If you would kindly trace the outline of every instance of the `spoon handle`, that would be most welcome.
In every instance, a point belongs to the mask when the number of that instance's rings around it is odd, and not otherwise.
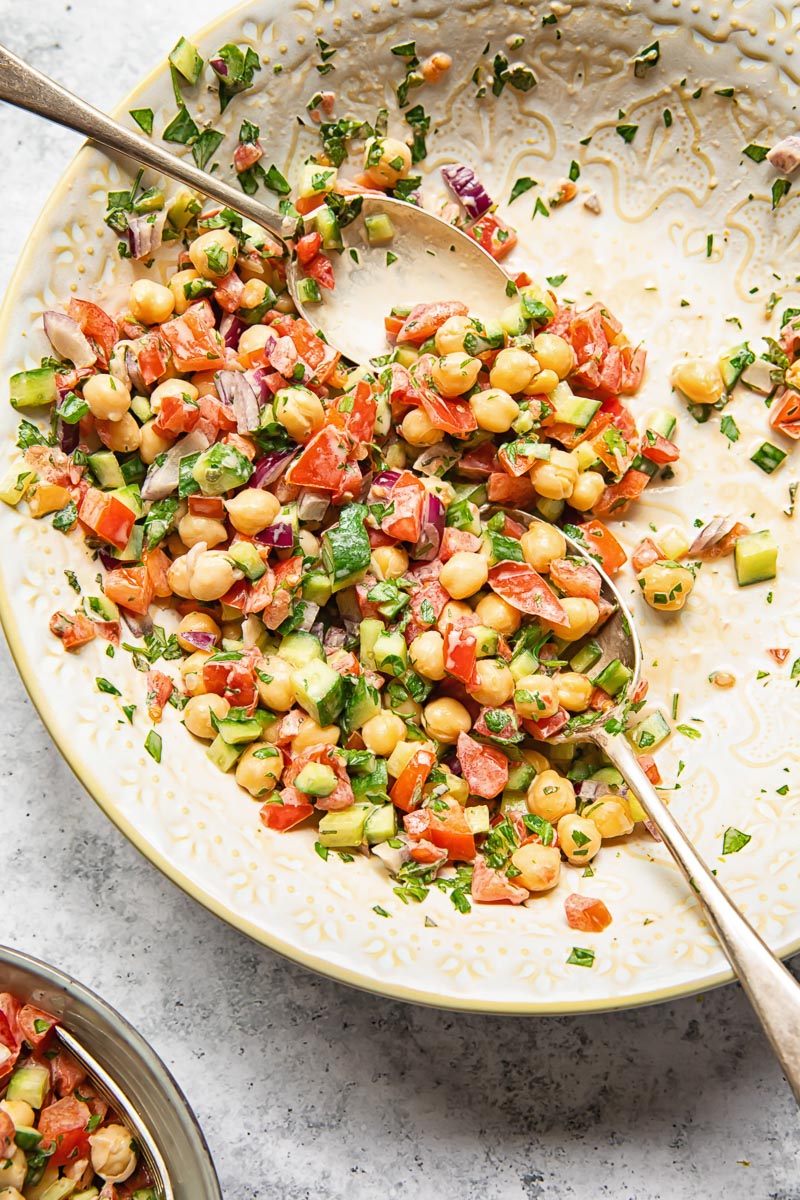
[[[702,860],[641,768],[633,751],[624,738],[600,731],[593,737],[624,778],[659,831],[663,841],[703,905],[726,954],[762,1024],[796,1099],[800,1104],[800,986],[734,905],[723,888]]]
[[[164,174],[234,210],[266,228],[283,243],[282,217],[259,202],[119,124],[25,63],[0,44],[0,99],[67,127],[108,148]]]

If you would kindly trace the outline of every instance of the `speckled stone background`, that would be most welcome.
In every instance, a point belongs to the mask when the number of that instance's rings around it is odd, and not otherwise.
[[[110,825],[60,760],[4,650],[0,658],[4,744],[0,762],[0,939],[70,971],[101,993],[137,1025],[172,1069],[204,1126],[227,1200],[395,1200],[425,1200],[442,1194],[458,1200],[524,1200],[612,1197],[616,1200],[799,1200],[800,1129],[790,1093],[738,986],[668,1006],[616,1015],[544,1020],[453,1016],[354,993],[284,962],[220,923],[162,878]],[[0,0],[0,37],[13,49],[101,107],[109,107],[169,50],[177,39],[216,15],[219,0],[74,0]],[[0,105],[0,287],[4,286],[37,212],[78,144],[75,136]]]

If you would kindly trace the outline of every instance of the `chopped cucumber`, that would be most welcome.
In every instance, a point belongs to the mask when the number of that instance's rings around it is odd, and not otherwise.
[[[325,814],[320,820],[318,830],[318,839],[322,846],[329,848],[351,847],[360,845],[363,840],[366,822],[372,806],[363,802],[338,811]]]
[[[758,532],[747,534],[737,539],[735,543],[735,565],[738,583],[740,587],[775,578],[777,573],[778,547],[770,530],[763,530]]]
[[[205,495],[219,496],[246,483],[253,472],[253,467],[248,458],[232,445],[217,442],[201,453],[194,463],[191,473],[193,478]]]
[[[254,544],[245,541],[233,543],[228,552],[230,557],[242,571],[248,580],[255,581],[261,578],[266,573],[266,566]]]
[[[590,641],[583,646],[570,660],[569,664],[573,672],[586,674],[601,659],[603,652],[597,641]]]
[[[140,489],[137,484],[127,484],[122,487],[112,489],[110,494],[134,513],[137,518],[143,515],[143,508]]]
[[[504,348],[505,342],[505,330],[500,321],[496,320],[490,320],[485,323],[472,322],[473,326],[465,335],[463,342],[465,352],[473,357],[492,350]]]
[[[359,629],[360,637],[360,660],[367,667],[376,670],[376,663],[374,653],[374,648],[378,638],[385,630],[383,622],[376,618],[365,618],[360,623]]]
[[[360,675],[350,696],[347,701],[345,712],[345,721],[347,728],[351,731],[361,728],[367,721],[381,712],[380,698],[377,689],[369,683],[364,675]]]
[[[636,748],[642,751],[648,751],[658,746],[670,736],[671,730],[664,716],[660,711],[656,711],[626,734],[629,740]]]
[[[358,581],[370,565],[371,548],[364,522],[367,512],[366,506],[361,504],[350,504],[343,509],[338,523],[326,530],[322,537],[321,554],[323,565],[330,575],[334,593]]]
[[[395,232],[394,227],[388,215],[381,213],[365,216],[364,223],[366,229],[368,244],[378,246],[388,244],[394,238]]]
[[[664,409],[660,409],[652,412],[647,419],[645,428],[653,431],[668,440],[672,440],[676,429],[677,421],[676,417],[671,411]]]
[[[9,381],[10,395],[10,403],[16,410],[54,404],[58,400],[58,395],[55,378],[56,373],[53,367],[43,367],[21,372],[12,375]]]
[[[373,647],[373,654],[377,671],[397,677],[403,675],[407,668],[407,646],[402,633],[396,632],[392,633],[384,631],[380,633]]]
[[[536,657],[530,650],[522,650],[514,655],[509,663],[509,668],[513,677],[515,682],[527,675],[537,674],[539,665]]]
[[[397,833],[396,811],[394,805],[390,803],[376,806],[368,814],[364,828],[364,840],[370,845],[375,845],[395,837]]]
[[[149,401],[147,397],[137,395],[132,398],[131,403],[130,410],[140,423],[143,424],[151,418],[152,412]]]
[[[419,357],[419,352],[416,346],[405,343],[396,345],[392,360],[406,367],[410,367]]]
[[[485,805],[476,805],[463,808],[464,816],[467,824],[473,834],[488,833],[491,827],[489,808]]]
[[[332,794],[337,785],[337,777],[334,771],[328,764],[310,762],[298,774],[294,781],[294,786],[300,791],[312,796],[324,798]]]
[[[304,219],[307,228],[315,228],[321,237],[322,248],[327,251],[342,250],[343,244],[340,226],[337,216],[329,206],[323,204]]]
[[[611,696],[616,696],[627,684],[632,676],[632,671],[618,660],[614,659],[605,666],[592,682],[594,686],[601,688]]]
[[[141,484],[145,479],[148,469],[138,454],[133,454],[120,463],[120,471],[124,480],[126,485],[131,484]]]
[[[168,205],[167,213],[170,224],[178,231],[182,231],[201,210],[201,203],[196,193],[186,189],[182,189],[177,192]]]
[[[355,797],[375,803],[383,803],[387,802],[388,780],[387,761],[381,758],[376,760],[374,769],[369,775],[354,775],[351,780]]]
[[[315,660],[324,661],[325,657],[322,643],[314,634],[304,631],[296,631],[283,637],[278,649],[278,655],[292,664],[296,668],[303,667]]]
[[[258,709],[251,717],[243,719],[222,718],[216,720],[216,727],[218,735],[228,746],[239,747],[257,740],[263,733],[265,721],[261,719],[261,714]]]
[[[601,406],[601,401],[575,396],[572,392],[568,384],[562,381],[548,397],[548,401],[555,405],[554,416],[556,420],[582,429],[587,427]]]
[[[42,1140],[42,1135],[33,1127],[22,1125],[17,1125],[15,1132],[15,1142],[22,1150],[29,1151],[35,1149]]]
[[[332,724],[344,706],[345,696],[343,678],[325,662],[316,660],[294,670],[291,678],[297,701],[315,722],[322,727]]]
[[[88,464],[100,487],[106,489],[114,489],[126,487],[126,483],[115,454],[109,450],[101,450],[88,456]]]
[[[207,756],[218,769],[224,773],[230,771],[237,761],[243,750],[243,745],[233,745],[226,742],[219,733],[206,752]]]
[[[144,549],[144,527],[135,523],[131,530],[128,542],[123,551],[111,546],[106,547],[106,552],[112,557],[126,562],[141,560]]]
[[[425,744],[419,742],[399,741],[386,762],[388,774],[397,779],[408,765],[414,756]]]
[[[296,282],[296,286],[297,298],[301,304],[318,304],[322,302],[322,294],[317,280],[309,276],[300,278]]]
[[[535,778],[537,773],[533,766],[526,762],[522,761],[509,766],[509,770],[507,788],[516,791],[526,791]]]
[[[41,1108],[50,1086],[50,1072],[46,1066],[33,1064],[21,1067],[14,1071],[9,1082],[5,1098],[10,1101],[22,1101],[28,1103],[32,1108],[37,1109]]]
[[[482,625],[478,625],[471,628],[470,632],[476,639],[476,653],[478,658],[492,657],[496,656],[498,652],[499,640],[499,634],[495,629]]]
[[[552,745],[548,747],[548,752],[551,759],[554,762],[558,761],[569,762],[575,757],[576,749],[575,745],[570,743]]]
[[[39,1200],[65,1200],[74,1195],[77,1185],[77,1181],[63,1177],[52,1182],[41,1194]]]
[[[446,521],[447,526],[472,533],[476,536],[481,537],[483,530],[478,505],[465,498],[454,501],[447,510]]]
[[[194,45],[182,36],[169,55],[169,61],[190,85],[197,84],[205,62]]]
[[[632,461],[631,465],[632,469],[646,473],[651,479],[658,473],[659,465],[641,454],[637,454]]]
[[[102,622],[109,622],[118,621],[120,617],[119,610],[116,604],[104,595],[100,596],[85,596],[83,603],[86,616],[91,620]]]
[[[744,370],[755,362],[755,355],[746,341],[720,354],[719,363],[720,372],[726,389],[729,393],[740,378]]]
[[[36,478],[36,474],[21,461],[12,466],[0,484],[0,500],[13,508],[23,499],[27,491]]]
[[[332,586],[329,578],[325,573],[312,571],[304,576],[302,582],[302,596],[304,600],[323,606],[329,601],[332,593]]]
[[[772,474],[781,464],[786,459],[787,454],[779,448],[768,442],[763,442],[751,457],[750,461],[756,465],[767,474]]]
[[[594,781],[606,783],[615,787],[619,787],[623,786],[625,782],[623,776],[616,768],[608,766],[600,768],[592,773],[589,778]]]
[[[566,503],[562,500],[556,500],[544,497],[538,497],[536,504],[537,510],[542,517],[549,522],[554,523],[562,516]]]
[[[512,337],[521,335],[525,333],[527,326],[527,321],[523,311],[522,302],[518,299],[504,308],[500,316],[499,321],[504,331]]]
[[[524,815],[528,813],[527,802],[527,792],[508,788],[504,790],[501,798],[500,811],[503,816],[510,814],[508,813],[516,812]]]

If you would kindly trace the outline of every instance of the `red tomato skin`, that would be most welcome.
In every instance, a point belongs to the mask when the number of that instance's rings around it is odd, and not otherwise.
[[[48,1161],[53,1166],[63,1165],[72,1159],[83,1157],[89,1153],[89,1135],[85,1128],[92,1115],[88,1105],[72,1096],[67,1096],[43,1109],[40,1114],[37,1128],[42,1137],[42,1147],[46,1149],[55,1144],[56,1149]]]
[[[579,565],[571,562],[567,559],[556,559],[551,562],[549,572],[550,579],[569,596],[587,598],[597,602],[600,596],[602,584],[602,579],[594,567],[587,563]]]
[[[305,266],[314,259],[320,250],[322,240],[319,232],[315,231],[304,235],[298,239],[295,247],[298,260],[302,266]]]
[[[564,901],[565,914],[569,928],[585,932],[603,932],[612,922],[612,917],[605,903],[599,899],[572,893]]]
[[[85,336],[92,340],[99,352],[101,365],[107,366],[113,349],[119,338],[119,330],[115,321],[102,309],[92,302],[72,297],[67,306],[67,314],[76,320]]]
[[[36,1049],[49,1038],[52,1027],[57,1023],[50,1014],[27,1003],[21,1009],[18,1017],[20,1032],[30,1046]],[[36,1029],[36,1021],[45,1021],[49,1027],[39,1034]]]
[[[153,600],[154,591],[152,581],[145,566],[121,567],[108,572],[103,583],[106,596],[119,605],[141,615],[146,615]]]
[[[446,673],[463,683],[467,688],[476,686],[477,682],[476,664],[477,660],[477,639],[468,628],[448,625],[444,634],[444,665]]]
[[[480,744],[463,732],[459,734],[457,745],[457,757],[471,793],[490,800],[500,794],[508,783],[508,760],[505,754],[495,748]]]
[[[431,750],[421,749],[416,752],[395,782],[390,792],[390,798],[394,804],[405,812],[409,812],[418,807],[422,800],[422,789],[436,761],[436,757]]]
[[[456,552],[477,552],[481,544],[480,539],[468,531],[456,529],[452,527],[446,527],[440,549],[440,556],[443,562],[447,562]]]
[[[449,861],[473,861],[476,855],[475,838],[468,825],[462,807],[453,800],[449,805],[447,814],[436,812],[432,813],[429,836],[430,842],[439,849],[446,850]]]
[[[489,571],[488,581],[491,589],[503,599],[520,611],[536,616],[548,622],[558,625],[566,625],[568,621],[567,614],[550,588],[541,576],[526,564],[509,561],[505,561],[498,564]]]
[[[65,650],[77,649],[91,641],[97,636],[96,623],[79,613],[70,614],[58,612],[52,615],[49,625],[51,632],[62,640]],[[0,1042],[3,1034],[0,1030]]]
[[[154,421],[154,427],[159,434],[168,436],[175,436],[179,434],[189,432],[195,428],[201,416],[201,410],[198,404],[190,402],[175,394],[167,394],[162,400],[160,409]]]
[[[598,554],[602,561],[602,567],[612,577],[625,563],[628,557],[626,552],[608,528],[601,522],[597,520],[592,520],[578,526],[584,536],[590,552]]]
[[[414,306],[398,332],[397,337],[398,342],[409,342],[416,345],[425,341],[435,333],[451,316],[458,315],[467,316],[468,307],[459,301],[443,301],[429,304],[425,303]]]
[[[211,325],[208,324],[204,311],[198,311],[201,306],[192,306],[181,316],[172,318],[160,326],[160,335],[168,344],[172,352],[176,367],[182,372],[207,371],[221,368],[225,365],[221,340],[213,327],[213,316]]]
[[[477,429],[477,421],[469,405],[453,399],[447,399],[440,396],[431,389],[425,387],[420,389],[420,403],[429,419],[434,426],[457,437],[463,437]]]
[[[677,461],[680,456],[680,451],[675,443],[665,438],[660,434],[652,434],[651,430],[645,437],[642,443],[641,452],[644,457],[659,465],[663,465]]]
[[[636,547],[631,557],[631,564],[634,570],[638,572],[662,558],[663,554],[650,538],[644,538]]]
[[[330,426],[325,426],[312,436],[301,455],[288,467],[285,478],[292,486],[308,486],[331,492],[335,492],[339,490],[350,450],[349,440],[338,430]]]
[[[89,488],[82,499],[78,511],[79,519],[93,534],[115,546],[118,550],[124,550],[128,542],[135,519],[133,511],[111,494],[103,492],[95,488]]]
[[[468,232],[492,258],[499,262],[516,246],[518,240],[516,232],[494,214],[486,213]]]
[[[316,280],[319,286],[327,290],[334,290],[335,280],[332,262],[326,255],[319,253],[312,260],[305,264],[304,271],[307,276]]]
[[[491,502],[528,511],[538,495],[527,476],[516,477],[510,476],[504,471],[490,473],[488,478],[487,489],[488,498]]]
[[[381,522],[381,530],[391,537],[407,542],[416,543],[420,537],[425,499],[427,494],[423,483],[411,472],[403,471],[391,490],[391,500],[392,510]]]
[[[800,439],[800,394],[793,389],[787,388],[783,395],[777,398],[770,412],[769,423],[771,427],[777,429],[786,436],[794,440]]]
[[[480,903],[507,902],[514,904],[519,904],[528,899],[529,894],[528,890],[515,884],[499,871],[488,867],[482,855],[476,854],[471,887],[471,893],[473,900]]]

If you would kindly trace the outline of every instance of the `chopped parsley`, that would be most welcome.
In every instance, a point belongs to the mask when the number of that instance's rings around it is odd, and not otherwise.
[[[579,947],[573,947],[566,961],[567,965],[575,965],[587,968],[593,967],[595,960],[595,953],[593,950]]]
[[[724,831],[722,854],[727,855],[737,853],[745,847],[751,840],[751,836],[731,826]]]
[[[144,743],[144,749],[156,763],[160,763],[162,756],[162,737],[154,730],[150,730],[148,733]]]
[[[516,180],[512,188],[509,200],[509,204],[523,194],[537,185],[537,181],[528,176],[522,176]]]

